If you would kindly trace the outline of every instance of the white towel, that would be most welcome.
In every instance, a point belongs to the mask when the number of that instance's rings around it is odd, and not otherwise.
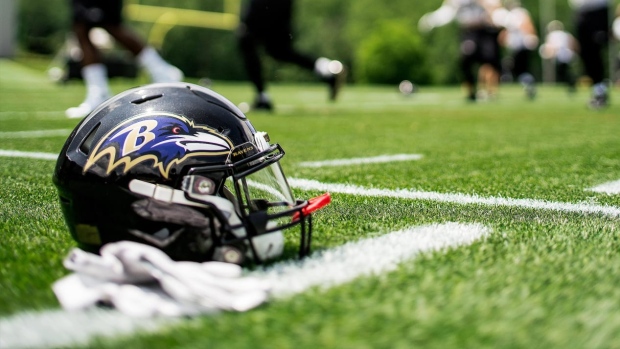
[[[85,252],[79,249],[73,249],[64,261],[63,265],[74,273],[55,282],[52,288],[62,307],[68,310],[78,310],[95,306],[100,303],[111,306],[128,315],[141,317],[194,315],[222,310],[246,311],[256,307],[266,301],[269,296],[270,285],[264,280],[243,276],[241,267],[233,264],[218,262],[175,262],[159,249],[146,245],[133,242],[124,241],[105,245],[98,255]]]

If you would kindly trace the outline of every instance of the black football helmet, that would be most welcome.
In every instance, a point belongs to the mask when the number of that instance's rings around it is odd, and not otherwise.
[[[270,144],[266,133],[256,131],[244,114],[231,102],[211,90],[188,83],[154,84],[128,90],[103,103],[83,120],[69,136],[58,159],[53,178],[58,191],[63,214],[72,236],[83,250],[95,252],[106,243],[124,240],[141,242],[160,248],[175,260],[209,261],[214,260],[240,264],[246,261],[258,263],[281,255],[284,244],[283,229],[295,227],[300,229],[300,256],[306,255],[310,249],[312,230],[311,212],[330,203],[329,193],[311,200],[295,200],[279,163],[285,153],[279,144]]]

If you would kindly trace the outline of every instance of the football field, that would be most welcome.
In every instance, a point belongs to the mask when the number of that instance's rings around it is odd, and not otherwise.
[[[562,86],[540,86],[536,100],[528,101],[518,85],[502,85],[498,100],[469,104],[458,87],[421,87],[417,93],[404,97],[395,86],[346,86],[338,102],[327,103],[327,92],[321,84],[273,84],[270,88],[276,109],[274,113],[248,112],[251,122],[287,151],[281,163],[297,198],[309,198],[330,191],[333,202],[314,216],[313,256],[299,262],[293,257],[298,236],[288,236],[284,258],[246,273],[271,280],[275,289],[268,303],[244,313],[223,312],[191,318],[135,319],[107,310],[73,313],[61,311],[50,284],[69,273],[61,263],[74,244],[65,225],[51,178],[57,154],[79,120],[65,118],[64,110],[81,102],[85,90],[79,81],[60,85],[48,81],[44,65],[0,60],[0,348],[80,347],[95,348],[585,348],[620,348],[620,101],[617,87],[611,94],[611,107],[598,111],[587,109],[588,87],[581,87],[572,95]],[[237,104],[252,101],[250,84],[215,81],[211,88]],[[139,80],[112,80],[114,94],[146,81]]]

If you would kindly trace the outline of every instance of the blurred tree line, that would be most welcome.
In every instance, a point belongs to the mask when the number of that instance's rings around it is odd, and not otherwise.
[[[424,13],[437,9],[444,0],[429,0],[425,1],[405,0],[378,1],[374,0],[297,0],[295,11],[296,45],[300,50],[316,55],[339,59],[350,68],[349,78],[356,83],[397,83],[406,78],[418,84],[450,84],[459,82],[457,65],[458,33],[456,26],[451,24],[423,35],[418,32],[417,21]],[[219,80],[245,80],[245,74],[238,51],[234,32],[181,26],[177,26],[169,31],[160,50],[165,58],[182,69],[189,77],[203,77]],[[19,0],[19,16],[18,41],[22,50],[51,55],[60,49],[70,30],[70,0]],[[210,11],[223,11],[223,0],[132,0],[133,3]],[[271,80],[314,81],[313,76],[296,68],[266,60],[266,67]],[[555,0],[554,18],[564,22],[568,30],[572,30],[572,16],[567,0]],[[539,35],[544,38],[544,29],[540,12],[541,2],[550,0],[522,0],[522,4],[530,11],[539,30]],[[152,25],[147,23],[129,22],[135,29],[146,37]],[[535,57],[534,62],[540,75],[540,59]]]

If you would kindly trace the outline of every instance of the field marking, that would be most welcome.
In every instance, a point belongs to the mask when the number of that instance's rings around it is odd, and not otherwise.
[[[400,161],[408,161],[419,160],[423,158],[423,155],[419,154],[397,154],[393,155],[382,155],[373,157],[359,158],[339,159],[320,161],[302,162],[297,165],[304,167],[318,168],[331,166],[354,165],[364,164],[381,163],[395,162]]]
[[[323,183],[313,180],[289,178],[288,182],[291,187],[306,190],[313,190],[326,191],[332,193],[336,193],[375,197],[387,197],[422,200],[460,204],[478,204],[492,206],[518,207],[528,209],[547,210],[576,213],[589,214],[599,214],[614,217],[620,217],[620,208],[606,205],[600,205],[585,203],[577,203],[555,202],[532,199],[517,199],[501,197],[483,197],[476,195],[453,193],[445,193],[399,189],[394,190],[373,188],[365,188],[360,186],[345,184]]]
[[[54,161],[58,159],[58,154],[53,153],[33,152],[28,152],[12,150],[4,150],[0,149],[0,157],[9,157],[26,158],[46,160],[54,160]]]
[[[0,348],[12,349],[31,348],[53,348],[83,345],[88,344],[93,337],[111,337],[132,335],[141,331],[148,332],[155,332],[167,325],[171,324],[174,319],[158,318],[133,318],[114,310],[92,309],[94,310],[69,312],[61,310],[53,310],[41,312],[25,312],[16,314],[6,318],[0,318]]]
[[[64,118],[65,112],[63,111],[0,111],[0,120],[18,119],[22,120],[26,117],[40,117],[59,116],[63,116]]]
[[[445,193],[400,189],[394,190],[362,187],[348,184],[324,183],[313,180],[288,178],[289,186],[300,189],[328,191],[334,193],[350,194],[364,196],[389,197],[424,200],[461,204],[479,204],[493,206],[504,206],[525,208],[591,214],[601,214],[614,217],[620,217],[620,208],[612,206],[583,203],[575,203],[555,202],[532,199],[516,199],[501,197],[483,197],[476,195],[453,193]],[[58,155],[53,153],[26,152],[0,149],[0,156],[30,158],[48,160],[57,160]],[[620,180],[603,184],[588,190],[613,194],[620,193]],[[420,154],[409,154],[415,156]]]
[[[61,136],[66,137],[73,131],[70,129],[56,129],[52,130],[34,130],[26,131],[4,132],[0,132],[0,139],[8,139],[31,138],[37,138],[48,137]]]
[[[330,250],[319,251],[304,259],[279,263],[272,266],[263,271],[258,271],[252,274],[270,281],[273,286],[272,293],[275,298],[281,298],[304,292],[313,287],[323,290],[349,282],[361,276],[377,275],[395,270],[402,262],[414,259],[418,255],[422,253],[471,244],[489,234],[490,230],[479,224],[442,223],[409,228],[376,237],[348,243]]]
[[[476,195],[453,193],[445,193],[399,189],[395,190],[372,188],[367,188],[347,184],[323,183],[313,180],[289,178],[288,181],[290,186],[298,189],[328,191],[334,193],[350,194],[363,196],[390,197],[434,201],[461,204],[479,204],[493,206],[521,207],[522,208],[591,214],[600,214],[613,217],[620,217],[620,208],[612,206],[583,203],[569,203],[530,199],[516,199],[501,197],[483,197]],[[28,152],[5,150],[0,150],[0,156],[21,157],[49,160],[57,160],[58,154],[48,153]]]
[[[608,194],[612,195],[613,194],[620,194],[620,180],[616,180],[616,181],[607,182],[588,189],[587,190],[600,193]]]
[[[286,261],[275,264],[265,269],[252,272],[248,275],[265,279],[273,284],[272,298],[280,299],[304,292],[313,287],[319,287],[322,291],[349,282],[359,277],[379,274],[395,270],[404,261],[412,260],[422,253],[447,249],[471,244],[489,234],[490,230],[479,224],[442,223],[404,229],[376,237],[348,243],[330,250],[318,251],[302,261]],[[0,348],[36,348],[63,347],[75,345],[86,345],[94,337],[113,337],[130,335],[138,331],[155,332],[180,320],[172,318],[152,318],[148,319],[131,317],[115,311],[98,310],[66,312],[59,309],[40,313],[32,312],[21,313],[5,318],[0,318]]]

